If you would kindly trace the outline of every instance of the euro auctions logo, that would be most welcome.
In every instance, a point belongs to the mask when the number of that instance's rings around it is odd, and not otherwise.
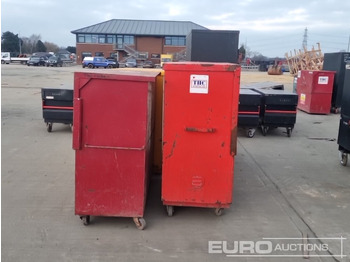
[[[208,241],[208,254],[224,254],[228,257],[301,257],[305,258],[314,257],[332,257],[345,258],[343,247],[345,238],[342,237],[338,238],[264,238],[258,241],[250,241],[246,240],[242,241]],[[329,244],[332,241],[340,241],[340,254],[335,254],[329,250]]]

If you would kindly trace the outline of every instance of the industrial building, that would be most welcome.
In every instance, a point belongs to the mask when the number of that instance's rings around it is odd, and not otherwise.
[[[76,35],[77,62],[80,63],[86,56],[94,56],[115,57],[121,64],[131,57],[139,61],[151,60],[155,64],[159,64],[161,54],[173,54],[175,61],[184,59],[186,47],[186,36],[194,29],[209,30],[209,29],[189,21],[169,21],[112,19],[108,21],[78,29],[70,32]]]

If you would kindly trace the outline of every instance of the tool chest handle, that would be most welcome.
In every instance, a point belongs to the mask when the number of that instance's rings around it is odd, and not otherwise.
[[[80,150],[81,148],[81,140],[82,140],[81,136],[81,132],[82,112],[82,100],[79,98],[75,98],[77,99],[74,99],[73,121],[73,149],[76,150]]]
[[[189,132],[193,132],[208,133],[212,133],[216,132],[216,129],[214,128],[201,128],[191,127],[187,127],[186,126],[185,131]]]

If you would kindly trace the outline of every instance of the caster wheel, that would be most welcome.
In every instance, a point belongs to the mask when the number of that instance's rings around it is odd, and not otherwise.
[[[172,206],[166,206],[167,213],[169,217],[172,217],[174,213],[174,207]]]
[[[215,215],[217,216],[221,216],[223,212],[223,208],[216,208],[215,211]]]
[[[342,151],[339,151],[339,153],[340,161],[341,165],[346,166],[348,161],[348,154]]]
[[[291,137],[292,129],[293,128],[287,128],[287,136],[290,137]]]
[[[260,127],[262,128],[262,132],[263,136],[266,136],[267,132],[269,128],[269,127],[264,126]]]
[[[88,216],[81,216],[80,219],[84,222],[82,223],[86,226],[90,224],[90,216],[86,215]]]
[[[254,137],[255,133],[255,129],[251,128],[250,127],[247,131],[247,137],[252,138]]]
[[[146,227],[146,222],[144,218],[133,218],[133,220],[137,228],[137,229],[142,230]]]
[[[47,130],[48,132],[52,132],[52,125],[54,124],[50,123],[47,123]]]

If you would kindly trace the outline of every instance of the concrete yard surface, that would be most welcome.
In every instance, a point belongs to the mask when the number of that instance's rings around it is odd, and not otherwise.
[[[152,175],[147,202],[145,218],[148,227],[141,231],[136,228],[131,218],[107,217],[92,217],[90,226],[84,226],[81,220],[74,213],[74,161],[75,154],[72,148],[72,132],[68,125],[54,123],[52,133],[48,133],[42,117],[41,88],[72,86],[74,71],[94,71],[76,66],[57,68],[31,67],[10,64],[1,66],[1,102],[2,160],[1,180],[2,186],[2,245],[1,260],[10,262],[25,261],[45,262],[50,261],[344,261],[350,261],[350,164],[344,167],[339,164],[337,137],[340,114],[312,115],[298,111],[296,125],[289,139],[284,128],[272,129],[264,137],[259,129],[253,138],[246,137],[243,129],[238,131],[238,151],[235,161],[233,202],[230,209],[225,209],[222,216],[216,216],[213,209],[186,207],[175,207],[174,217],[168,217],[161,200],[161,175]],[[265,72],[242,72],[241,83],[268,81],[283,83],[288,91],[292,90],[293,78],[287,72],[282,76],[270,76]]]

